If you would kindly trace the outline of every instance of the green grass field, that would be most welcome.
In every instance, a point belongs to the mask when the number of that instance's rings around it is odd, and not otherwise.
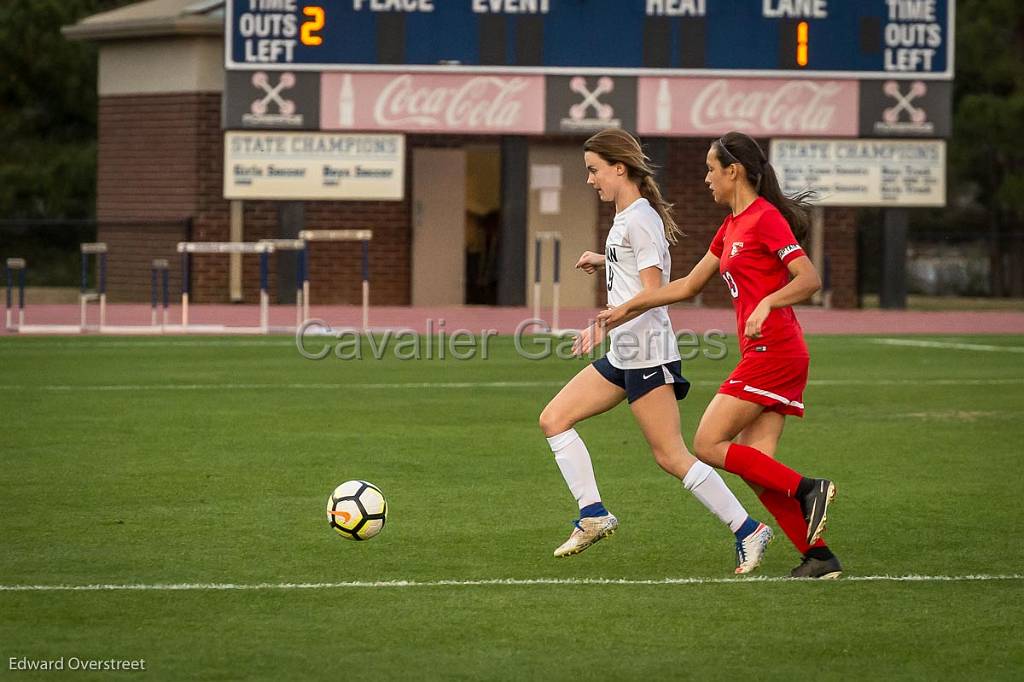
[[[0,671],[14,679],[53,679],[57,672],[10,672],[10,659],[146,659],[146,677],[154,679],[777,679],[807,677],[846,679],[1020,679],[1024,665],[1024,581],[1020,490],[1024,475],[1024,337],[930,337],[939,347],[884,345],[865,337],[813,337],[807,419],[790,421],[779,455],[799,470],[832,477],[840,488],[827,536],[846,566],[841,582],[732,581],[732,537],[675,481],[659,471],[624,405],[577,427],[591,449],[604,500],[623,522],[619,534],[574,558],[556,561],[550,553],[567,535],[576,509],[536,423],[540,409],[584,361],[522,359],[506,337],[494,341],[488,361],[305,360],[288,338],[210,339],[0,338],[2,453],[0,544]],[[322,510],[331,488],[350,477],[371,480],[388,494],[391,515],[381,537],[365,543],[346,542],[329,529]],[[696,386],[681,406],[687,442],[717,385],[734,365],[734,353],[724,361],[696,360],[683,367]],[[799,558],[780,533],[758,575],[784,577]],[[24,591],[9,586],[148,585],[134,590]],[[732,475],[725,477],[753,513],[764,515],[755,497]],[[151,589],[162,585],[264,585],[254,589]],[[870,576],[924,576],[920,581],[864,580]],[[971,575],[1004,579],[943,581],[938,577]],[[624,579],[624,584],[571,583],[575,580]],[[494,584],[496,579],[557,581]],[[106,679],[116,674],[96,672],[77,676]],[[384,581],[413,581],[412,585],[372,585]],[[667,585],[666,578],[698,580]]]

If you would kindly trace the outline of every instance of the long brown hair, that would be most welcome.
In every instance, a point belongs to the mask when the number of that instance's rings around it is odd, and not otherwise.
[[[654,168],[649,157],[644,153],[638,140],[623,129],[612,128],[600,131],[588,139],[583,146],[584,151],[594,152],[609,164],[623,163],[627,170],[627,177],[638,185],[641,196],[648,200],[663,222],[666,240],[674,245],[683,234],[672,214],[674,205],[665,200],[654,177]]]
[[[717,158],[724,167],[737,162],[745,168],[748,179],[758,194],[776,207],[789,224],[797,240],[802,242],[806,235],[810,222],[809,211],[812,205],[807,201],[815,196],[814,191],[804,191],[789,197],[783,193],[774,170],[764,152],[754,139],[743,133],[732,131],[711,143]]]

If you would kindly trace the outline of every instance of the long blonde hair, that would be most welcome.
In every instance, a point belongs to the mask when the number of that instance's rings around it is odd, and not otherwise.
[[[610,164],[623,163],[627,170],[627,176],[638,186],[641,196],[647,199],[662,220],[667,241],[672,244],[677,243],[679,237],[683,235],[672,214],[674,205],[665,200],[654,177],[654,168],[649,157],[644,153],[638,140],[626,131],[616,128],[611,128],[600,131],[588,139],[583,146],[584,152],[593,152]]]

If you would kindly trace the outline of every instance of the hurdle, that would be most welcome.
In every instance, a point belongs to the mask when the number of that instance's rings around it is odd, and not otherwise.
[[[296,324],[295,329],[299,329],[306,318],[305,314],[307,310],[304,304],[305,298],[308,294],[308,286],[306,286],[306,275],[305,271],[307,263],[306,252],[306,242],[302,239],[262,239],[259,243],[268,244],[273,247],[273,251],[296,251],[297,262],[296,273]]]
[[[304,230],[299,233],[299,238],[307,242],[320,241],[360,241],[362,245],[362,328],[365,331],[369,329],[369,243],[373,237],[373,231],[368,229],[359,230],[349,229],[342,230]],[[303,253],[304,262],[301,269],[304,273],[303,292],[303,300],[304,306],[302,320],[309,320],[310,288],[308,261],[308,255],[309,247]]]
[[[99,305],[99,324],[97,329],[101,330],[105,326],[106,314],[106,286],[107,244],[102,242],[80,244],[81,262],[80,311],[80,328],[83,332],[87,330],[87,303],[98,299]],[[98,274],[97,287],[94,291],[88,289],[90,255],[95,257],[98,263]]]
[[[25,312],[25,274],[27,267],[25,258],[8,258],[5,262],[6,287],[5,327],[9,330],[24,328]],[[12,291],[14,283],[14,271],[18,272],[17,282],[18,290],[18,322],[17,327],[12,326]]]
[[[559,327],[559,317],[560,303],[559,299],[560,279],[560,267],[561,233],[557,231],[540,231],[535,233],[535,257],[533,303],[533,318],[539,320],[541,312],[542,285],[541,281],[543,246],[544,241],[553,241],[553,268],[551,322],[552,333],[558,333]]]
[[[162,279],[162,301],[163,313],[160,325],[162,331],[167,327],[169,319],[169,261],[166,259],[155,259],[152,261],[151,276],[151,326],[156,328],[158,317],[158,279]]]
[[[259,326],[254,328],[248,327],[228,327],[221,325],[192,326],[191,332],[208,332],[260,333],[265,334],[269,333],[269,296],[268,291],[269,269],[269,254],[274,252],[274,244],[258,242],[179,242],[176,249],[181,256],[182,271],[181,318],[181,333],[189,333],[190,263],[192,254],[258,254],[260,258],[260,281]]]

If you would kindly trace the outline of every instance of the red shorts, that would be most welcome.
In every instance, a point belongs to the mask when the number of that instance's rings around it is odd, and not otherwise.
[[[778,357],[755,352],[744,356],[725,382],[720,387],[718,392],[765,406],[766,411],[773,411],[786,415],[804,416],[804,407],[802,395],[808,379],[809,357],[803,356]]]

